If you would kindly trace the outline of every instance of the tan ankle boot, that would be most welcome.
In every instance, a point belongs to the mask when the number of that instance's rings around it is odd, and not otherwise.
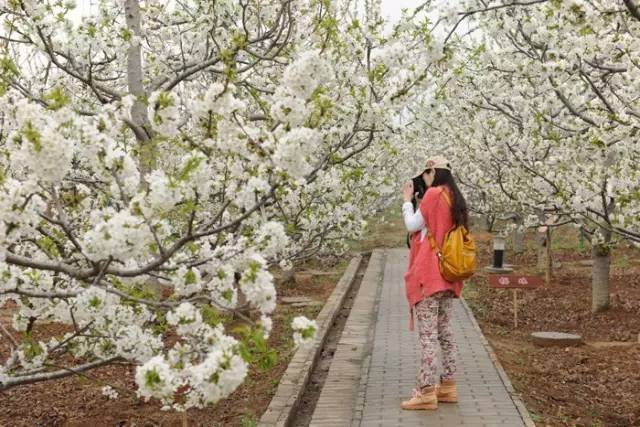
[[[457,403],[457,393],[456,384],[454,380],[448,380],[442,382],[437,388],[437,398],[438,402],[449,403]]]
[[[429,387],[421,390],[417,389],[413,389],[413,396],[408,400],[402,402],[401,408],[407,410],[433,410],[437,409],[438,401],[435,387]]]

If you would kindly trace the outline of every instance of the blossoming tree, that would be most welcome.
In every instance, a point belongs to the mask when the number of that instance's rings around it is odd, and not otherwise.
[[[462,42],[464,48],[458,50],[457,64],[443,74],[439,105],[428,111],[424,121],[437,125],[434,131],[456,156],[462,158],[460,175],[468,182],[476,195],[482,195],[486,211],[504,212],[506,207],[527,217],[529,225],[545,224],[549,217],[555,217],[554,224],[573,222],[591,235],[593,252],[593,311],[605,309],[609,303],[608,283],[611,246],[621,239],[640,242],[638,215],[640,202],[637,184],[640,180],[636,163],[640,155],[640,146],[637,141],[638,123],[639,64],[637,58],[640,46],[635,35],[640,29],[637,7],[631,2],[593,2],[568,0],[564,1],[532,2],[524,6],[498,9],[474,16],[483,36]],[[455,119],[462,116],[469,118],[462,123]]]
[[[306,0],[180,1],[99,0],[91,15],[72,20],[73,2],[10,0],[0,5],[1,32],[0,73],[0,177],[1,305],[10,298],[18,305],[12,322],[20,337],[3,328],[1,333],[12,343],[10,356],[0,366],[0,389],[67,376],[118,361],[138,364],[135,376],[140,396],[157,399],[177,410],[208,405],[231,393],[244,380],[251,357],[250,347],[225,333],[225,313],[244,317],[248,306],[258,311],[257,330],[268,336],[277,297],[269,268],[279,263],[284,266],[327,249],[340,250],[344,237],[358,235],[366,215],[381,206],[402,173],[397,114],[427,87],[429,66],[442,55],[426,21],[409,17],[395,28],[391,37],[381,36],[383,24],[373,1],[363,18],[349,1]],[[44,343],[31,338],[35,324],[53,321],[68,325],[68,333]],[[300,317],[293,322],[296,341],[312,340],[315,324]],[[56,370],[61,357],[76,363]],[[168,330],[178,339],[165,341]]]

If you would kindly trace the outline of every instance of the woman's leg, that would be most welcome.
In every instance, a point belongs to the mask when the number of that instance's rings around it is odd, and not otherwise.
[[[419,339],[422,351],[421,358],[421,367],[418,376],[418,381],[419,387],[424,388],[434,386],[437,382],[436,378],[437,366],[438,324],[438,319],[439,303],[438,298],[432,296],[424,299],[415,305],[415,313],[418,321],[419,333]]]
[[[439,306],[437,313],[437,320],[438,338],[442,352],[442,361],[443,371],[441,377],[441,382],[453,380],[457,369],[456,358],[457,347],[452,327],[453,305],[453,298],[448,295],[442,295],[438,298]]]

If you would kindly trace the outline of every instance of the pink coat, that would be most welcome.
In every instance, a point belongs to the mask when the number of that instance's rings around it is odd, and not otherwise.
[[[411,237],[411,245],[408,270],[405,276],[405,289],[411,313],[410,327],[413,331],[413,307],[424,298],[441,291],[452,290],[456,297],[460,296],[463,284],[461,281],[455,282],[449,282],[442,277],[439,270],[437,257],[431,246],[427,237],[421,242],[421,232],[417,231]],[[441,195],[441,191],[449,191],[450,200],[454,200],[452,192],[445,186],[429,187],[419,206],[420,211],[428,229],[434,235],[438,245],[442,246],[445,235],[453,226],[453,218],[451,210],[445,198]]]

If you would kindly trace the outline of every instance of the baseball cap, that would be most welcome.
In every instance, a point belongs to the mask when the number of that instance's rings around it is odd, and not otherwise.
[[[449,161],[443,156],[438,155],[433,157],[432,157],[427,160],[425,169],[429,169],[431,168],[451,170],[450,167]]]
[[[443,156],[438,155],[428,158],[424,167],[413,175],[415,178],[420,177],[425,170],[434,168],[439,169],[445,169],[450,171],[450,165],[448,160]]]

